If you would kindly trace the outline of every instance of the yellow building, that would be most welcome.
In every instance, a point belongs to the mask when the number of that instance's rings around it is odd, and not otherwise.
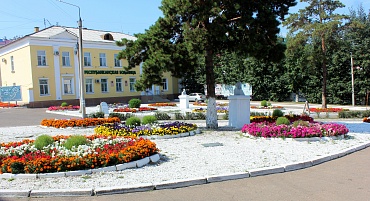
[[[48,107],[54,105],[59,105],[63,102],[74,105],[79,105],[80,91],[79,81],[78,38],[78,29],[74,28],[53,26],[40,31],[36,26],[34,33],[28,35],[0,48],[0,86],[20,86],[22,101],[18,101],[18,104],[24,104],[30,107]],[[141,66],[138,66],[129,71],[125,71],[123,67],[128,65],[127,60],[120,60],[116,59],[117,55],[124,47],[120,47],[115,44],[115,41],[120,41],[123,37],[133,41],[137,38],[122,33],[83,29],[83,73],[85,89],[84,95],[87,106],[97,105],[101,102],[114,103],[126,103],[132,98],[140,98],[144,102],[152,100],[160,100],[164,98],[172,99],[180,94],[178,79],[171,77],[170,73],[166,73],[163,77],[163,81],[162,86],[153,86],[144,92],[135,91],[134,84],[140,78],[141,70]]]

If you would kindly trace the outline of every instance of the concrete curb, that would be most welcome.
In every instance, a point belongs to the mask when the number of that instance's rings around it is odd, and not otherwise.
[[[135,185],[118,187],[105,187],[93,189],[72,189],[74,190],[66,189],[67,190],[60,189],[19,191],[17,190],[8,190],[0,189],[0,197],[44,197],[67,196],[94,196],[114,194],[120,194],[127,193],[148,191],[166,189],[180,188],[189,186],[205,184],[230,180],[241,179],[285,172],[307,168],[332,160],[339,158],[363,149],[370,147],[370,142],[343,150],[341,152],[323,156],[309,161],[304,161],[288,164],[281,166],[270,167],[253,169],[246,172],[222,175],[218,175],[201,178],[193,178],[170,181],[153,184],[152,183]],[[11,174],[5,174],[3,178],[11,179],[12,178]],[[157,156],[153,156],[153,158],[157,158]],[[151,159],[148,157],[149,163]]]

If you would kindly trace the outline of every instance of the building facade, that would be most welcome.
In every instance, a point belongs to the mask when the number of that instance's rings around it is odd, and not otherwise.
[[[18,101],[19,104],[24,104],[30,107],[48,107],[54,105],[59,105],[63,102],[73,105],[79,105],[80,91],[79,81],[80,73],[79,67],[78,34],[78,29],[74,28],[53,26],[40,31],[36,26],[34,33],[28,35],[0,48],[0,86],[20,86],[22,101]],[[180,93],[178,79],[171,77],[170,73],[162,74],[163,83],[159,86],[153,86],[144,92],[136,91],[134,86],[136,81],[140,78],[141,70],[141,66],[137,66],[131,70],[127,71],[123,68],[128,65],[127,60],[121,60],[117,59],[117,55],[124,47],[117,46],[115,41],[120,41],[123,37],[133,41],[137,38],[122,33],[83,29],[82,35],[83,43],[83,61],[84,97],[87,106],[96,105],[103,101],[109,103],[126,103],[133,98],[140,98],[144,102],[148,102],[156,97],[172,99]]]

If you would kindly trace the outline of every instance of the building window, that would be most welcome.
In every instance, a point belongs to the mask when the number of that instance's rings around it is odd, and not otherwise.
[[[40,95],[41,96],[51,95],[49,93],[48,79],[39,79]]]
[[[46,52],[41,50],[39,50],[38,52],[37,50],[37,54],[38,66],[46,66]]]
[[[118,56],[118,54],[114,54],[114,63],[115,67],[121,67],[122,65],[121,60],[117,58]]]
[[[108,92],[108,79],[104,78],[100,80],[101,84],[101,92],[104,93]]]
[[[135,88],[136,78],[129,78],[130,86],[129,84],[130,90],[130,92],[135,92]]]
[[[85,87],[86,93],[93,93],[93,79],[91,78],[86,78],[85,80],[85,84],[86,86]]]
[[[73,82],[72,78],[63,78],[63,90],[64,94],[70,95],[73,94]]]
[[[84,66],[91,66],[91,59],[90,52],[84,52]]]
[[[116,92],[123,92],[122,82],[122,78],[116,78]]]
[[[14,57],[12,56],[10,57],[11,65],[11,72],[14,73],[15,72],[14,63]]]
[[[65,66],[70,66],[70,59],[69,52],[62,52],[62,65]]]
[[[100,62],[100,66],[107,66],[106,63],[106,54],[105,53],[101,53],[99,54]]]
[[[162,81],[162,88],[164,91],[168,91],[168,85],[167,78],[163,78]]]

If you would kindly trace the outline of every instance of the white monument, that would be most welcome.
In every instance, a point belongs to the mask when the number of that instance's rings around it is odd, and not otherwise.
[[[184,88],[180,96],[178,96],[180,101],[180,108],[183,109],[189,109],[189,97],[186,93],[185,89]]]
[[[232,127],[240,129],[246,124],[250,124],[250,96],[245,95],[242,89],[241,84],[242,83],[238,82],[234,90],[234,95],[230,96],[229,97],[229,126]]]

